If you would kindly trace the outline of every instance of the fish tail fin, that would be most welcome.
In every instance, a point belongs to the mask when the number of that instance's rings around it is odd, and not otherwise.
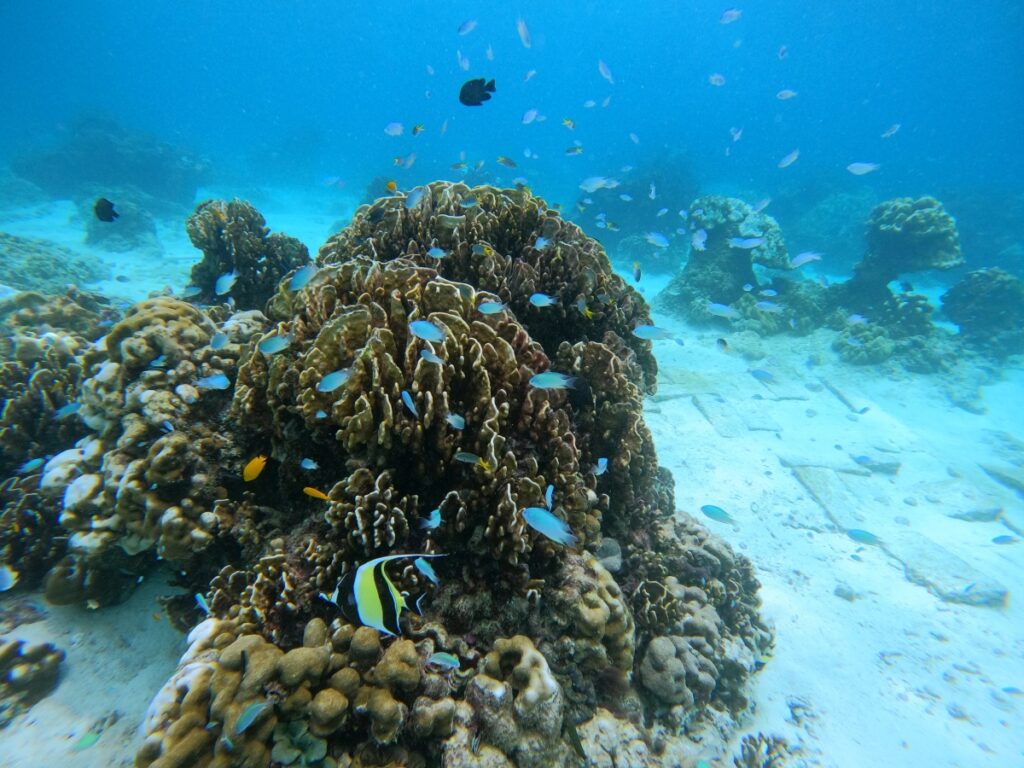
[[[485,86],[485,90],[492,93],[496,91],[495,80],[491,79]]]

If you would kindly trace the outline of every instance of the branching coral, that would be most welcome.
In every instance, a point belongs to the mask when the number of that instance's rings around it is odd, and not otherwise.
[[[297,239],[278,233],[270,234],[262,215],[248,203],[238,200],[229,201],[211,200],[199,204],[185,226],[192,244],[203,252],[203,259],[191,269],[191,282],[201,290],[195,299],[207,303],[227,298],[227,291],[217,294],[217,279],[233,271],[237,277],[229,292],[237,308],[243,310],[262,309],[281,277],[287,272],[308,262],[309,254],[305,246]]]

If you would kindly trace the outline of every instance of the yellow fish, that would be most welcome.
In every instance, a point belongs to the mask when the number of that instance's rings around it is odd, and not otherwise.
[[[243,469],[242,475],[245,482],[250,482],[258,478],[264,469],[268,460],[266,455],[258,455],[250,460]]]
[[[575,122],[569,118],[562,118],[562,124],[570,130],[574,130],[575,126]]]
[[[398,187],[397,182],[393,180],[386,181],[386,188],[389,192],[393,192],[397,191]]]
[[[411,132],[413,136],[417,136],[425,130],[424,124],[417,124],[413,126],[413,127]]]
[[[511,159],[505,156],[501,155],[497,157],[497,162],[500,164],[510,168],[516,168],[517,164]]]
[[[565,152],[566,155],[580,155],[583,151],[583,147],[579,145],[575,145],[566,149]]]
[[[313,498],[326,501],[330,501],[328,495],[318,489],[313,487],[308,486],[303,488],[303,493]]]

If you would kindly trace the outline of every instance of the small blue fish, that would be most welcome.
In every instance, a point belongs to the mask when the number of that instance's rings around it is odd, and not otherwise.
[[[849,538],[858,543],[868,545],[878,545],[881,543],[881,539],[875,535],[865,530],[859,529],[849,529],[845,532]]]
[[[666,236],[658,232],[648,232],[645,236],[645,240],[649,244],[659,248],[665,248],[669,247],[669,241]]]
[[[36,458],[26,461],[17,468],[17,473],[22,474],[30,473],[39,468],[45,463],[45,459],[41,458]]]
[[[426,559],[419,557],[414,560],[414,565],[418,571],[435,585],[439,584],[439,578],[431,565]]]
[[[288,291],[298,291],[307,285],[311,279],[318,271],[317,265],[312,264],[307,264],[297,270],[290,280],[288,286]]]
[[[685,340],[680,337],[676,337],[674,340],[677,345],[682,347],[685,346]]]
[[[243,734],[249,727],[253,725],[262,714],[269,709],[273,709],[273,704],[266,700],[255,702],[247,706],[240,714],[235,723],[235,733],[239,735]]]
[[[565,545],[574,546],[578,540],[566,523],[547,509],[540,507],[526,507],[522,512],[525,522],[536,531],[554,542]]]
[[[446,414],[446,421],[453,429],[462,430],[465,428],[465,420],[463,416],[452,413]]]
[[[666,329],[651,325],[638,325],[632,330],[632,334],[636,337],[645,340],[659,340],[673,338],[674,334],[670,331]]]
[[[766,297],[774,297],[778,295],[777,291],[773,289],[764,289],[759,292],[760,295]]]
[[[319,464],[314,460],[310,458],[303,458],[300,462],[299,466],[303,469],[311,471],[316,470],[320,468]]]
[[[867,323],[867,319],[862,315],[854,313],[850,315],[846,318],[846,322],[851,325],[858,325]]]
[[[745,283],[742,287],[745,292],[751,292],[753,289],[753,285],[749,283]]]
[[[78,412],[81,408],[81,404],[77,402],[72,402],[66,404],[54,412],[53,418],[57,420],[62,420],[71,416]]]
[[[412,397],[410,393],[406,390],[402,390],[401,394],[401,398],[404,404],[414,417],[418,418],[418,412]]]
[[[461,208],[467,209],[476,207],[478,205],[478,201],[474,198],[466,198],[461,200],[459,204]]]
[[[168,420],[164,420],[161,425],[163,430],[168,433],[175,431],[174,425]]]
[[[434,666],[446,671],[460,668],[460,662],[457,656],[450,653],[442,652],[435,652],[427,659],[427,664]]]
[[[729,319],[735,319],[740,317],[739,312],[734,308],[730,306],[718,303],[709,303],[707,306],[707,312],[714,316]]]
[[[550,244],[550,239],[540,236],[536,238],[534,246],[536,250],[541,251],[547,248]]]
[[[442,342],[445,338],[445,331],[433,323],[426,320],[417,320],[409,323],[409,328],[412,334],[418,338],[426,341],[435,342]]]
[[[489,473],[492,469],[491,465],[488,461],[473,453],[461,451],[454,454],[454,459],[459,462],[474,465]]]
[[[705,251],[708,236],[707,232],[704,228],[700,228],[693,233],[691,237],[691,245],[694,250],[701,251]]]
[[[725,510],[718,506],[708,504],[701,507],[701,511],[709,518],[715,521],[735,526],[736,524],[734,520]]]
[[[595,476],[600,476],[604,474],[607,470],[608,464],[608,459],[604,457],[597,458],[597,463],[594,465],[593,470]]]
[[[422,530],[433,530],[439,527],[442,521],[442,517],[440,508],[436,508],[430,512],[427,518],[419,521],[419,528]]]
[[[544,293],[536,292],[529,297],[529,301],[533,306],[541,308],[555,305],[559,302],[554,298]]]
[[[195,601],[198,607],[203,611],[204,615],[210,616],[211,611],[210,607],[206,598],[202,593],[196,593],[194,597],[195,597]]]
[[[444,360],[432,351],[424,348],[420,353],[420,358],[430,363],[442,365],[444,364]]]
[[[441,259],[445,258],[449,255],[447,251],[435,246],[431,248],[427,251],[427,256],[435,259]]]
[[[559,389],[572,388],[575,378],[555,371],[549,371],[532,376],[529,382],[531,386],[541,389]]]
[[[166,355],[160,355],[152,360],[149,364],[150,366],[159,368],[166,365]]]
[[[229,338],[227,334],[222,332],[217,332],[210,338],[209,346],[214,350],[219,350],[225,347],[229,343]]]
[[[423,200],[426,193],[426,188],[422,187],[417,187],[409,192],[405,201],[405,207],[408,209],[415,209],[421,202]]]
[[[340,369],[325,375],[317,385],[316,389],[320,392],[327,393],[335,391],[346,383],[350,376],[350,371],[347,369]]]
[[[315,412],[315,418],[319,420],[327,418],[328,415],[326,411],[321,409]]]
[[[194,383],[197,388],[206,389],[225,390],[229,388],[231,384],[229,379],[224,373],[219,373],[197,379]]]
[[[737,237],[733,237],[728,240],[729,247],[747,250],[756,248],[762,245],[765,241],[765,237],[751,237],[747,238]]]
[[[760,301],[755,304],[755,308],[761,311],[774,314],[781,313],[783,310],[781,306],[776,303],[768,301]]]
[[[999,545],[1006,545],[1015,543],[1020,540],[1013,536],[1009,535],[1002,535],[992,538],[992,543]]]
[[[771,383],[775,381],[775,377],[768,371],[761,369],[754,369],[750,371],[752,376],[760,381],[767,383]]]
[[[488,315],[496,314],[504,311],[506,307],[504,303],[490,301],[486,301],[477,306],[477,310],[483,314]]]
[[[546,508],[550,510],[552,508],[554,487],[553,484],[549,484],[546,488],[545,495],[545,500]]]
[[[237,272],[233,271],[220,275],[215,282],[215,293],[218,297],[224,295],[230,292],[237,279]]]
[[[202,289],[198,286],[194,285],[187,285],[182,292],[182,298],[191,298],[197,296],[202,293]]]
[[[292,343],[292,338],[289,334],[284,336],[272,336],[263,340],[258,343],[257,347],[262,354],[271,355],[276,354],[287,348]]]

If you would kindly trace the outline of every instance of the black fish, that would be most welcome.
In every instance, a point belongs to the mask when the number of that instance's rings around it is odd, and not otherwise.
[[[459,99],[462,104],[468,106],[480,106],[484,102],[491,98],[490,94],[495,92],[495,83],[493,79],[488,82],[483,78],[467,80],[460,90]]]
[[[114,203],[103,197],[97,199],[94,205],[94,212],[98,220],[105,222],[112,222],[120,216],[114,209]]]

